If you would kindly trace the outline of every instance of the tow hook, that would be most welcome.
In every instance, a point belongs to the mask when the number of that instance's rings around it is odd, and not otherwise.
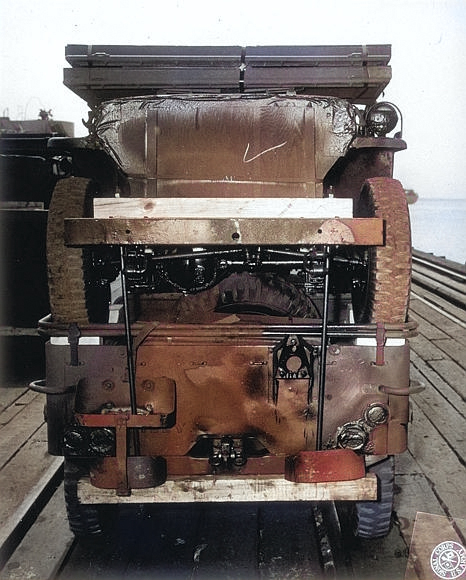
[[[229,436],[225,436],[213,440],[211,454],[209,458],[209,463],[216,469],[227,470],[231,470],[232,467],[242,467],[247,461],[243,449],[243,441],[239,438],[233,438]]]

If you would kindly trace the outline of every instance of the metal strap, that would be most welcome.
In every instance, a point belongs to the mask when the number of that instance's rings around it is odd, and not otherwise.
[[[386,341],[386,330],[384,324],[381,322],[377,322],[376,329],[376,360],[375,364],[378,366],[382,366],[385,364],[384,357],[384,348]]]

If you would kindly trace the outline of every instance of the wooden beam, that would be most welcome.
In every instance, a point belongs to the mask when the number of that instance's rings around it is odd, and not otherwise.
[[[65,244],[75,246],[110,244],[117,245],[182,245],[195,246],[282,245],[290,246],[325,245],[383,245],[383,219],[377,218],[337,219],[262,218],[180,219],[152,218],[132,219],[110,218],[72,218],[65,220]]]
[[[69,523],[66,515],[63,482],[55,492],[50,501],[40,513],[40,515],[29,530],[4,567],[1,574],[2,580],[34,579],[49,580],[56,578],[60,570],[61,566],[74,542],[75,538],[69,527]],[[44,557],[44,538],[47,538],[47,553]]]
[[[94,198],[94,218],[159,218],[174,219],[201,218],[208,219],[229,218],[233,219],[248,218],[332,218],[337,216],[341,218],[352,218],[353,199],[324,198],[187,198]]]
[[[78,496],[82,504],[99,503],[173,503],[196,502],[265,502],[288,501],[332,501],[377,500],[377,480],[375,475],[369,474],[362,478],[355,480],[336,482],[306,483],[294,483],[286,480],[282,477],[265,477],[261,476],[241,477],[224,477],[208,476],[196,479],[183,479],[169,480],[161,486],[154,488],[132,490],[131,495],[126,497],[117,496],[115,490],[97,488],[91,485],[88,479],[81,480],[78,484]]]

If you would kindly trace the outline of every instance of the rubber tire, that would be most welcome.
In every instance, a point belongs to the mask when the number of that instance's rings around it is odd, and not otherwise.
[[[100,514],[97,506],[89,504],[82,504],[78,498],[77,487],[79,479],[88,473],[83,461],[65,458],[64,463],[64,493],[65,503],[68,519],[70,529],[76,537],[81,538],[98,537],[102,535],[102,530]]]
[[[87,324],[89,320],[86,304],[86,296],[83,266],[83,249],[67,247],[64,242],[64,219],[70,217],[82,217],[86,215],[87,193],[89,180],[75,177],[59,180],[55,187],[49,207],[47,229],[47,264],[50,307],[53,321],[57,323],[68,323]]]
[[[246,272],[233,274],[219,283],[219,295],[216,311],[265,313],[304,318],[315,316],[316,312],[314,305],[307,295],[292,284],[273,274],[253,275]]]
[[[391,528],[394,492],[394,459],[392,456],[370,467],[367,472],[376,474],[378,480],[379,490],[379,496],[377,501],[356,502],[355,506],[354,523],[354,532],[356,536],[366,539],[372,539],[384,537],[388,534]]]
[[[385,219],[385,234],[384,245],[368,249],[367,297],[366,304],[357,321],[364,322],[382,322],[390,324],[402,324],[406,321],[408,313],[411,278],[411,262],[412,258],[411,235],[409,213],[405,191],[399,181],[385,177],[370,178],[365,182],[362,188],[356,213],[356,217],[376,217]]]
[[[316,310],[311,300],[301,291],[291,284],[273,274],[256,275],[244,272],[232,274],[212,288],[205,291],[187,296],[181,301],[178,312],[178,322],[194,322],[201,312],[224,312],[234,314],[242,313],[269,314],[277,316],[310,317],[316,315]]]

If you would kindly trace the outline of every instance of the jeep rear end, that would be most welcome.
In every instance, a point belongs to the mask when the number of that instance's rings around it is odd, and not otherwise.
[[[393,177],[393,153],[406,147],[401,137],[401,114],[393,104],[375,102],[390,78],[389,47],[130,47],[68,47],[66,83],[93,106],[86,140],[51,139],[59,181],[49,210],[48,257],[51,315],[39,323],[47,339],[47,378],[32,387],[47,393],[49,452],[65,455],[65,490],[71,527],[77,535],[100,530],[93,504],[135,502],[352,500],[358,502],[358,534],[377,537],[389,531],[393,476],[391,456],[406,450],[409,390],[409,339],[416,327],[407,317],[410,283],[411,251],[409,218],[404,189]],[[373,520],[368,524],[363,517],[369,504]],[[387,492],[377,495],[377,475]]]

